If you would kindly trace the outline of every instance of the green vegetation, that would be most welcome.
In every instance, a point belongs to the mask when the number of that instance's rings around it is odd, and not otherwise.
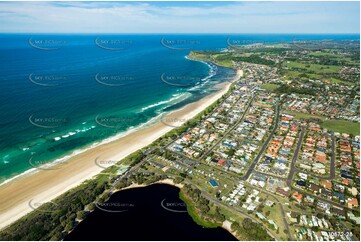
[[[113,179],[107,174],[111,173],[115,174],[114,166],[103,171],[108,175],[102,174],[98,174],[95,179],[88,180],[55,199],[50,203],[46,203],[36,210],[23,217],[5,229],[0,232],[0,240],[31,240],[35,241],[44,240],[60,240],[65,236],[64,231],[71,231],[75,225],[75,219],[84,219],[87,213],[86,209],[93,210],[95,201],[102,202],[106,201],[110,197],[106,190],[110,188]],[[129,186],[132,182],[136,182],[148,184],[166,178],[158,175],[138,175],[131,176],[125,181],[119,183],[117,188]],[[139,150],[128,156],[119,162],[133,165],[139,162],[144,158],[144,154]]]
[[[268,83],[270,84],[265,84],[259,87],[262,89],[264,89],[268,91],[272,91],[278,88],[280,86],[276,84],[274,84]]]
[[[295,118],[298,119],[316,119],[325,120],[325,117],[317,115],[310,114],[298,112],[296,111],[288,111],[286,112],[292,115],[295,115]]]
[[[318,91],[312,88],[304,88],[294,87],[284,84],[279,87],[273,90],[277,93],[282,94],[295,94],[293,93],[300,94],[312,95],[316,95],[317,92]]]
[[[330,81],[332,83],[341,83],[345,82],[341,80],[336,78],[331,78],[327,80]]]
[[[326,120],[320,125],[324,128],[326,128],[335,132],[346,133],[352,134],[355,135],[360,135],[360,123],[356,122],[349,121],[345,120]]]
[[[221,66],[228,67],[233,67],[233,64],[232,60],[217,60],[216,63],[217,64]]]
[[[209,52],[203,51],[193,51],[187,56],[190,58],[196,60],[209,61],[222,66],[231,67],[233,66],[233,62],[245,62],[264,65],[275,65],[274,61],[262,58],[260,55],[256,54],[250,54],[228,53]]]
[[[337,52],[333,52],[329,50],[324,50],[321,52],[313,52],[308,55],[312,57],[317,57],[320,63],[330,65],[359,65],[359,57],[355,56],[344,56],[341,54]]]
[[[234,61],[243,62],[247,62],[256,64],[269,65],[274,65],[275,63],[274,61],[265,59],[261,57],[258,55],[254,54],[249,56],[233,57],[232,55],[231,59]]]
[[[205,198],[201,195],[201,190],[193,188],[189,185],[185,185],[182,189],[180,193],[180,197],[187,205],[187,210],[189,214],[192,218],[197,224],[206,228],[214,228],[222,226],[222,222],[225,220],[224,215],[220,214],[219,210],[215,210],[219,212],[213,213],[215,214],[210,213],[210,205],[209,200]]]
[[[233,222],[231,226],[232,230],[236,231],[237,234],[241,234],[246,236],[247,238],[248,236],[248,240],[265,241],[272,241],[273,239],[261,225],[252,221],[251,219],[247,218],[246,218],[242,221],[241,225],[237,222]]]
[[[286,61],[285,67],[290,68],[295,70],[299,70],[304,71],[308,73],[319,73],[317,74],[324,73],[334,73],[338,71],[342,68],[342,66],[326,65],[315,64],[307,63],[303,63],[291,61],[287,62]]]
[[[0,233],[0,240],[31,240],[35,241],[44,240],[61,240],[63,237],[63,231],[69,231],[75,226],[74,222],[78,211],[82,211],[86,205],[90,204],[108,187],[108,183],[102,176],[98,176],[97,179],[90,180],[86,182],[66,193],[57,199],[55,199],[53,203],[49,203],[42,205],[40,209],[34,211],[20,219]]]

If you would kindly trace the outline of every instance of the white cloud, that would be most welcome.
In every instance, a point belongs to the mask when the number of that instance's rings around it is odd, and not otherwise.
[[[103,32],[126,33],[158,33],[162,32],[175,33],[187,32],[208,33],[236,32],[241,33],[280,33],[285,32],[320,33],[343,32],[359,32],[359,2],[339,2],[238,2],[221,4],[219,3],[175,4],[144,2],[131,3],[127,2],[64,2],[60,3],[52,2],[0,2],[0,32],[62,32],[79,33],[88,32],[99,33]]]

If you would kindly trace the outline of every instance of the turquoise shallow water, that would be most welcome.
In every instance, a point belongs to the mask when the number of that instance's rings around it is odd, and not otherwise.
[[[174,110],[216,91],[215,84],[225,81],[235,75],[234,70],[189,60],[184,57],[193,49],[214,50],[221,50],[227,47],[227,35],[109,35],[105,36],[89,35],[62,35],[0,34],[0,174],[0,182],[45,163],[69,155],[104,139],[130,131],[150,122],[163,113]],[[257,41],[264,42],[292,41],[294,35],[243,35],[234,37],[246,44]],[[325,36],[312,35],[296,37],[298,39],[356,39],[360,37],[349,35]]]

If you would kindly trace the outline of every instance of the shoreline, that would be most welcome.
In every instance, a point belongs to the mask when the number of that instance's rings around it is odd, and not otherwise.
[[[97,147],[120,139],[130,134],[151,126],[159,122],[163,122],[163,119],[168,116],[168,114],[178,111],[185,107],[183,107],[176,110],[171,111],[160,114],[152,118],[146,122],[141,124],[138,126],[128,129],[109,137],[99,140],[95,141],[84,147],[70,151],[70,153],[59,157],[45,164],[38,167],[34,167],[13,176],[0,181],[0,187],[8,183],[21,177],[34,174],[40,170],[47,170],[67,162],[67,161],[73,157],[81,154],[89,150]],[[185,59],[193,61],[197,61],[206,64],[211,69],[212,69],[208,62],[195,60],[188,58],[188,56],[185,56]],[[226,82],[222,83],[219,83],[215,86],[220,89]],[[213,75],[205,77],[208,78],[213,76]],[[179,126],[173,126],[176,128]],[[177,124],[180,126],[182,124]]]
[[[134,152],[150,144],[176,127],[168,125],[160,121],[150,126],[138,130],[119,139],[90,149],[69,159],[64,163],[53,167],[59,166],[59,169],[45,170],[40,170],[34,173],[26,174],[0,186],[0,204],[2,205],[0,209],[0,230],[34,210],[29,205],[30,200],[39,203],[45,203],[50,201],[69,190],[79,185],[86,180],[90,179],[105,169],[96,165],[95,160],[99,157],[105,160],[119,161]],[[166,115],[166,117],[174,120],[178,120],[179,125],[192,118],[223,96],[229,89],[232,83],[240,78],[243,74],[243,70],[237,70],[236,77],[230,82],[225,82],[218,85],[220,90],[195,102],[189,104],[180,109]]]
[[[180,189],[185,185],[176,183],[171,179],[169,178],[166,179],[157,181],[153,183],[149,184],[142,184],[134,183],[127,187],[120,189],[115,190],[114,193],[119,192],[125,190],[137,188],[140,188],[150,186],[156,184],[164,184],[172,186],[174,186]]]

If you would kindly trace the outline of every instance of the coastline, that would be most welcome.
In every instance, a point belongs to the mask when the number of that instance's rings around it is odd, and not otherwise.
[[[165,179],[149,184],[140,184],[134,183],[127,187],[120,189],[119,189],[113,192],[117,192],[129,189],[138,188],[146,187],[155,184],[164,184],[174,186],[180,188],[180,189],[183,188],[184,185],[183,184],[179,184],[175,183],[172,179]]]
[[[222,225],[222,228],[226,230],[230,233],[236,238],[238,239],[238,236],[236,232],[231,229],[231,224],[233,223],[229,222],[231,221],[225,220]]]
[[[54,166],[60,169],[45,170],[41,170],[35,173],[26,174],[0,186],[0,204],[2,205],[0,209],[0,229],[9,225],[33,210],[29,205],[30,200],[39,203],[44,203],[48,202],[85,181],[100,173],[104,169],[95,164],[95,160],[99,157],[105,160],[119,161],[134,152],[148,145],[174,128],[174,126],[167,125],[160,121],[155,124],[136,131],[126,136],[114,141],[95,147],[73,157],[62,164]],[[233,81],[239,79],[243,74],[243,70],[237,70],[237,74],[232,82],[226,82],[218,85],[219,91],[196,102],[191,103],[180,109],[166,115],[166,117],[175,120],[179,120],[179,125],[192,118],[202,111],[221,97],[228,91]]]

